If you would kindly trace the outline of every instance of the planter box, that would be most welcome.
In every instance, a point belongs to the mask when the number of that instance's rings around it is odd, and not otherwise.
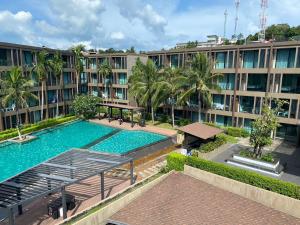
[[[284,168],[280,163],[280,162],[281,161],[277,160],[273,163],[271,163],[260,160],[250,158],[234,154],[233,154],[232,158],[225,161],[229,164],[243,168],[255,171],[274,176],[279,177],[281,174]]]

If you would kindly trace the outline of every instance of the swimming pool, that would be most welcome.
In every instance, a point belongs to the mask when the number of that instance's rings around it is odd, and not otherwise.
[[[95,145],[89,148],[92,150],[111,153],[116,154],[123,154],[143,146],[155,143],[164,139],[166,139],[166,136],[158,134],[142,131],[134,131],[122,130],[116,134]]]
[[[84,121],[77,121],[33,133],[38,138],[30,142],[22,144],[7,142],[7,141],[0,143],[0,182],[1,182],[24,171],[60,154],[73,148],[82,148],[91,144],[99,139],[104,138],[104,136],[112,134],[117,131],[117,129]],[[119,132],[91,147],[90,149],[92,150],[104,152],[121,154],[142,146],[164,139],[166,136],[140,131],[124,131]]]

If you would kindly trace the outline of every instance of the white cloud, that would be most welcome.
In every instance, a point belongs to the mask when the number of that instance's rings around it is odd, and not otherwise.
[[[8,10],[0,11],[0,37],[1,41],[13,42],[40,46],[43,45],[55,48],[67,48],[77,43],[84,43],[89,48],[111,48],[126,49],[132,46],[142,50],[151,50],[172,47],[178,42],[193,40],[205,40],[207,34],[223,34],[224,10],[228,10],[227,36],[229,37],[233,34],[235,9],[233,0],[229,5],[228,1],[218,0],[209,4],[200,2],[177,0],[105,0],[70,0],[66,1],[58,0],[40,1],[38,7],[32,7],[38,0],[28,0],[23,4],[28,4],[27,10],[16,8],[13,12]],[[268,17],[267,24],[282,23],[288,23],[292,25],[299,25],[299,16],[300,0],[269,0]],[[259,22],[260,0],[250,0],[248,1],[241,1],[239,17],[238,32],[245,35],[259,31]],[[185,3],[187,7],[180,7]]]
[[[125,35],[121,32],[114,32],[113,33],[112,32],[110,36],[113,40],[114,39],[120,40],[125,38]]]

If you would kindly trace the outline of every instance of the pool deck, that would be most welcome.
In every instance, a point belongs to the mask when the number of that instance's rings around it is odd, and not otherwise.
[[[144,127],[142,127],[137,124],[134,125],[134,127],[131,127],[131,123],[125,122],[124,122],[120,125],[119,126],[119,121],[115,120],[114,120],[110,122],[106,119],[91,119],[90,122],[92,122],[103,125],[108,126],[109,126],[121,129],[130,130],[139,130],[156,133],[168,136],[174,136],[178,133],[177,132],[176,130],[167,129],[149,125],[147,125]]]

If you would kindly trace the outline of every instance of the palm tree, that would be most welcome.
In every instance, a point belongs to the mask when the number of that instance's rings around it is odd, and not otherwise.
[[[56,52],[54,55],[53,59],[49,60],[49,64],[51,68],[51,69],[54,74],[56,78],[56,80],[59,80],[60,91],[62,89],[61,84],[62,83],[61,80],[63,70],[64,62],[59,52]],[[59,89],[57,89],[56,92],[56,117],[58,117],[59,111]]]
[[[138,58],[135,65],[132,70],[132,74],[129,78],[129,94],[134,97],[139,105],[146,107],[151,110],[152,122],[154,124],[154,110],[158,107],[160,98],[155,98],[154,93],[155,95],[155,85],[159,78],[159,71],[155,64],[154,64],[152,60],[148,59],[145,65],[142,61]]]
[[[198,121],[201,122],[201,107],[202,103],[210,108],[212,101],[212,96],[210,90],[213,89],[219,91],[221,90],[219,86],[213,82],[214,80],[219,78],[222,74],[213,73],[213,67],[206,55],[203,53],[197,53],[193,59],[190,64],[190,68],[186,69],[186,73],[189,86],[185,92],[180,96],[180,101],[185,101],[196,93],[198,101]]]
[[[34,82],[23,77],[22,74],[22,68],[20,67],[13,67],[6,75],[4,80],[1,80],[1,86],[6,87],[1,89],[1,91],[3,95],[2,101],[3,105],[7,105],[12,103],[15,105],[16,115],[16,126],[20,141],[22,138],[21,132],[20,130],[20,126],[19,109],[23,108],[28,107],[28,103],[27,102],[30,98],[34,99],[38,99],[39,98],[32,93],[30,91],[34,84]]]
[[[36,72],[38,79],[41,84],[41,104],[40,102],[41,108],[41,120],[43,120],[44,100],[44,94],[45,90],[44,89],[47,78],[48,73],[49,69],[49,63],[47,58],[49,54],[48,53],[46,50],[43,50],[37,53],[37,61],[35,65],[33,67],[32,71]]]
[[[102,75],[102,79],[104,83],[105,94],[106,92],[106,79],[112,72],[112,68],[109,63],[107,59],[106,58],[102,64],[99,63],[97,66],[98,68],[98,72],[101,77]]]
[[[160,80],[154,84],[155,89],[156,91],[154,95],[153,96],[154,99],[158,99],[159,102],[167,102],[171,107],[172,126],[174,127],[175,125],[175,118],[174,113],[175,105],[179,103],[177,99],[182,93],[185,86],[187,82],[187,77],[183,76],[183,71],[180,69],[176,69],[169,68],[165,69],[162,75]]]
[[[72,51],[75,57],[75,66],[76,74],[77,90],[77,94],[79,94],[79,83],[80,75],[83,70],[83,61],[82,63],[83,57],[83,51],[85,50],[85,46],[81,44],[79,44],[71,48]]]

